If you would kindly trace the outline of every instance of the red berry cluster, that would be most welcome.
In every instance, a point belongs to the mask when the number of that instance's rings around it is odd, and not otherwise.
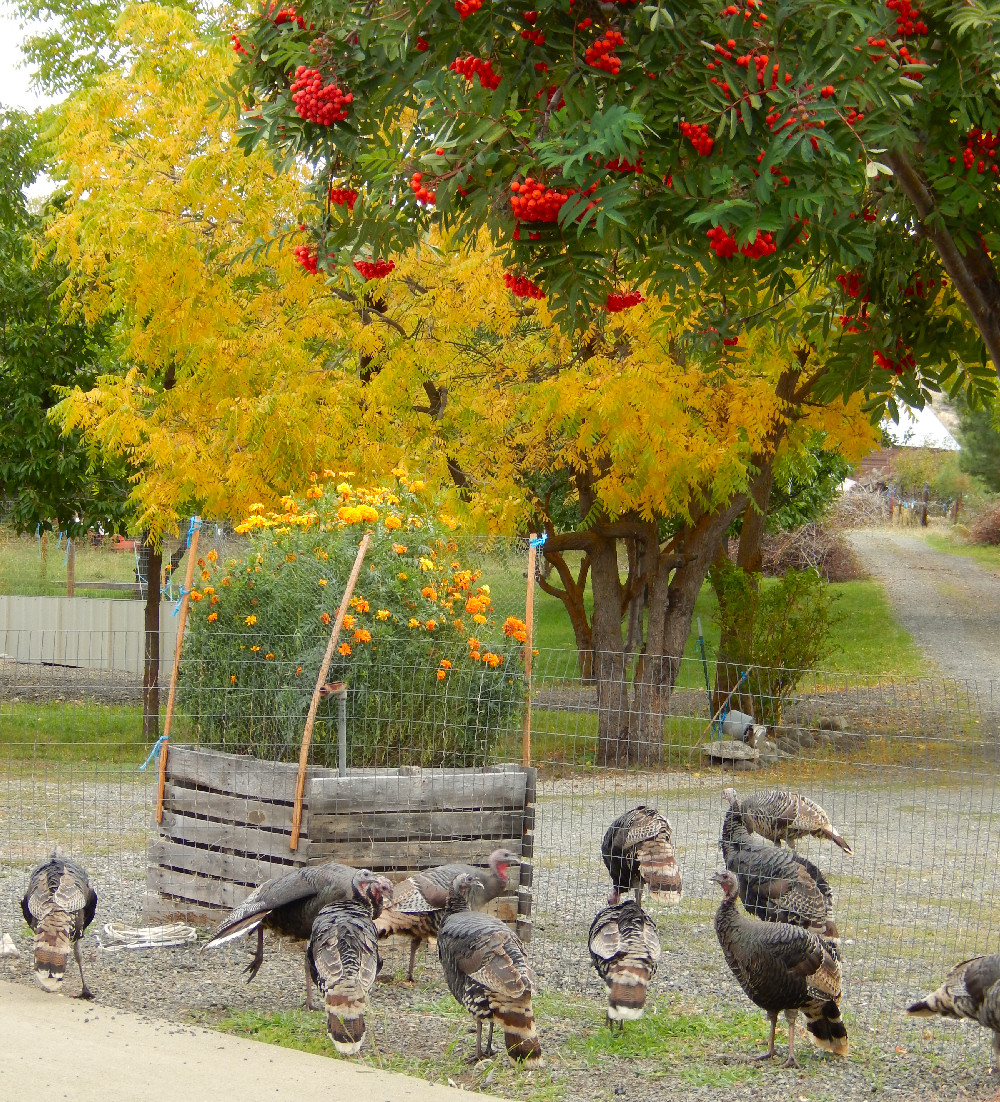
[[[528,278],[507,272],[504,275],[504,283],[514,296],[521,298],[545,299],[545,292]]]
[[[924,35],[928,33],[928,28],[925,22],[920,18],[921,10],[920,6],[910,0],[886,0],[886,7],[896,12],[897,33],[898,37],[910,37],[916,35]]]
[[[379,260],[374,262],[362,260],[354,260],[354,268],[363,276],[366,281],[385,277],[394,269],[395,265],[393,261]]]
[[[901,375],[908,370],[912,370],[917,366],[911,348],[898,339],[896,349],[896,357],[888,356],[880,350],[873,351],[873,358],[880,368]]]
[[[932,290],[937,286],[937,282],[933,278],[925,281],[918,275],[911,283],[904,288],[903,293],[905,297],[916,297],[922,299],[926,299]],[[946,281],[942,278],[941,284],[945,287]]]
[[[604,309],[610,313],[617,313],[636,306],[644,301],[644,297],[638,290],[625,293],[609,293],[606,298]]]
[[[735,255],[737,251],[737,242],[722,226],[713,226],[706,232],[711,248],[720,259],[727,259]]]
[[[640,153],[634,163],[622,157],[617,157],[605,163],[604,168],[610,171],[622,174],[634,173],[639,174],[643,172],[642,154]]]
[[[463,20],[481,9],[482,5],[482,0],[456,0],[455,5],[455,9]]]
[[[693,124],[682,120],[680,124],[681,135],[689,139],[698,154],[702,156],[708,156],[712,152],[714,145],[714,140],[709,133],[709,128],[707,124]]]
[[[767,15],[759,11],[762,5],[763,0],[746,0],[746,7],[742,9],[734,4],[730,4],[720,12],[720,17],[725,18],[742,14],[745,20],[753,20],[752,24],[754,28],[759,28],[762,22],[767,22]]]
[[[436,193],[428,190],[422,183],[423,175],[419,172],[414,172],[411,178],[410,184],[413,191],[418,202],[431,206],[435,205],[436,199]]]
[[[723,345],[729,347],[736,347],[739,343],[739,335],[731,337],[723,338]]]
[[[620,32],[614,29],[610,29],[605,32],[603,36],[595,40],[585,51],[584,59],[587,64],[615,76],[619,73],[621,65],[621,59],[612,52],[618,46],[623,45],[625,41]]]
[[[352,212],[359,193],[355,189],[345,188],[331,187],[329,191],[329,200],[333,205],[342,206],[347,206],[348,210]]]
[[[416,49],[421,52],[427,51],[429,48],[429,43],[422,35],[418,35],[416,43]]]
[[[525,23],[532,27],[536,23],[538,14],[537,11],[532,10],[524,13],[522,17]]]
[[[531,42],[535,45],[540,47],[544,45],[546,40],[545,34],[541,31],[531,28],[521,29],[520,36],[521,38]]]
[[[323,86],[323,79],[318,70],[299,66],[296,72],[296,80],[291,84],[292,99],[298,114],[304,120],[327,126],[347,118],[349,105],[353,102],[353,94],[344,93],[335,82]]]
[[[711,250],[721,259],[731,258],[738,251],[750,259],[756,259],[768,256],[774,253],[777,247],[772,233],[758,230],[754,241],[739,247],[734,236],[721,226],[710,227],[707,233]]]
[[[247,50],[242,46],[240,38],[236,34],[232,34],[231,37],[232,46],[234,51],[241,54],[247,55]]]
[[[478,77],[481,86],[494,91],[502,81],[502,74],[494,72],[491,60],[469,56],[462,58],[457,58],[450,64],[449,69],[463,76],[467,81],[472,82]]]
[[[773,233],[758,230],[754,241],[740,248],[740,252],[745,256],[751,259],[763,258],[776,252],[776,246]]]
[[[288,7],[280,10],[270,16],[270,20],[277,26],[287,23],[296,22],[300,28],[305,29],[306,24],[303,18],[297,14],[294,8]]]
[[[312,246],[306,245],[299,245],[294,248],[293,252],[300,265],[308,272],[312,274],[317,274],[318,268],[318,258],[316,249]]]
[[[845,295],[852,298],[859,298],[864,302],[869,301],[870,297],[867,291],[862,295],[862,277],[860,273],[856,271],[838,274],[836,279],[842,290]]]
[[[977,127],[973,127],[966,136],[966,145],[962,155],[963,164],[966,170],[971,170],[974,166],[978,174],[984,174],[987,170],[997,175],[1000,171],[995,161],[1000,134],[995,134],[990,130],[984,131]],[[951,164],[956,164],[956,157],[952,156],[948,158]]]
[[[556,223],[562,205],[576,193],[578,189],[570,189],[565,192],[550,188],[528,176],[523,182],[513,182],[510,186],[513,196],[511,202],[513,216],[520,221],[532,223]],[[583,192],[588,195],[596,191],[596,183]],[[595,205],[592,201],[585,209],[590,209]]]

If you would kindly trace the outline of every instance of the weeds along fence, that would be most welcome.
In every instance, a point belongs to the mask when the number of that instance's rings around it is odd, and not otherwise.
[[[596,685],[582,677],[576,652],[542,648],[534,656],[530,692],[514,659],[496,669],[438,652],[422,663],[389,655],[322,702],[311,753],[315,791],[327,793],[308,813],[301,850],[291,850],[288,814],[311,681],[266,654],[248,647],[224,667],[192,650],[185,655],[172,736],[164,828],[154,822],[157,793],[156,761],[141,769],[152,748],[142,739],[140,678],[112,671],[17,662],[17,640],[8,640],[0,668],[0,932],[29,950],[18,906],[31,867],[59,845],[87,865],[100,897],[96,937],[107,920],[140,926],[152,913],[187,913],[179,885],[199,876],[228,887],[189,909],[192,919],[210,921],[265,876],[305,861],[335,857],[402,871],[509,844],[521,847],[528,872],[511,890],[506,917],[520,924],[544,987],[602,997],[586,953],[586,930],[610,888],[599,850],[605,828],[617,815],[638,802],[658,807],[672,820],[685,891],[675,910],[650,903],[666,951],[657,983],[695,1004],[742,997],[726,971],[711,925],[718,892],[706,879],[718,866],[723,787],[743,793],[780,785],[818,800],[853,846],[854,856],[809,838],[798,848],[825,871],[833,888],[845,968],[845,1015],[880,1041],[965,1056],[971,1034],[961,1027],[907,1023],[901,1009],[962,958],[997,949],[995,917],[1000,900],[998,765],[1000,706],[997,686],[930,680],[895,682],[813,673],[791,678],[788,671],[724,671],[742,707],[772,721],[758,749],[721,740],[701,661],[682,660],[651,762],[614,768],[602,764],[602,735],[639,717],[627,683],[614,716],[600,712]],[[172,868],[170,818],[186,818],[199,869]],[[346,734],[348,788],[339,790],[341,718]],[[526,698],[530,700],[530,768],[523,761]],[[192,767],[182,747],[204,753]],[[229,795],[220,795],[222,772],[230,779]],[[325,844],[312,846],[322,819]]]

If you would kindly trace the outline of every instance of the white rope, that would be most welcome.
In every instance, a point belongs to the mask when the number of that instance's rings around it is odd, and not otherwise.
[[[178,922],[161,926],[132,928],[116,922],[109,922],[104,927],[104,933],[108,941],[107,945],[98,937],[98,943],[101,949],[107,952],[115,952],[125,949],[161,948],[177,946],[193,942],[197,935],[194,928]]]

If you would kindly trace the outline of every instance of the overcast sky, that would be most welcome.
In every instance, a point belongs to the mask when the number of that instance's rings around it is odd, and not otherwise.
[[[29,72],[21,67],[23,61],[19,46],[23,33],[5,5],[0,10],[0,101],[4,106],[8,106],[31,109],[42,105],[47,102],[28,90]]]

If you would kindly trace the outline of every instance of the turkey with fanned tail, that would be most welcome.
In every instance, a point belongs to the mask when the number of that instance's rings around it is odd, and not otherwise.
[[[842,971],[835,945],[809,929],[787,923],[763,921],[740,912],[737,906],[737,880],[733,872],[718,872],[711,878],[722,887],[724,898],[717,911],[714,923],[717,936],[730,969],[748,997],[767,1012],[771,1024],[768,1051],[755,1059],[774,1057],[776,1024],[779,1013],[784,1012],[789,1025],[788,1051],[785,1066],[798,1066],[794,1053],[795,1022],[799,1011],[804,1014],[809,1037],[821,1050],[845,1056],[849,1048],[846,1028],[841,1017]]]
[[[57,846],[49,860],[32,871],[21,906],[25,920],[34,933],[34,973],[36,981],[46,990],[52,992],[61,990],[70,951],[74,954],[79,969],[82,987],[80,998],[89,999],[93,997],[83,974],[80,940],[96,913],[97,897],[82,866],[62,854]]]
[[[625,1020],[635,1020],[642,1017],[649,984],[654,977],[662,952],[655,923],[633,899],[603,908],[595,917],[589,931],[588,944],[593,965],[608,989],[607,1021],[612,1028],[615,1022],[623,1029]]]
[[[613,887],[608,899],[610,906],[618,903],[623,892],[634,891],[635,902],[641,905],[644,887],[670,904],[679,903],[682,897],[682,880],[674,849],[671,824],[667,818],[654,809],[640,805],[619,816],[608,828],[603,838],[601,848],[602,857],[612,879]]]
[[[378,950],[378,937],[373,920],[381,911],[384,885],[360,872],[354,877],[354,897],[351,901],[331,904],[323,908],[315,918],[306,952],[308,973],[324,995],[328,1035],[338,1052],[351,1056],[360,1051],[366,1035],[365,1010],[367,999],[381,966]]]

